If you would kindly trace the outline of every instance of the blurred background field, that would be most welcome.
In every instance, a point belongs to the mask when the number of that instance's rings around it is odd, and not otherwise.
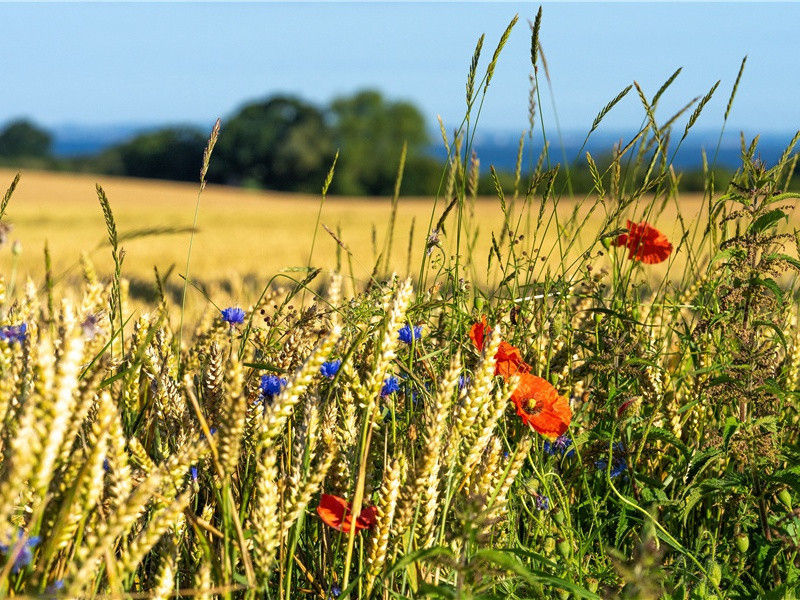
[[[174,268],[173,279],[183,272],[198,189],[196,184],[90,175],[24,171],[4,221],[13,226],[2,252],[6,273],[12,262],[11,244],[18,240],[23,248],[17,264],[18,276],[40,280],[44,272],[44,244],[49,243],[54,275],[80,276],[78,262],[81,252],[87,252],[101,274],[113,271],[104,223],[94,187],[99,182],[109,196],[126,253],[122,275],[145,284],[153,281],[153,266],[163,274]],[[287,271],[301,278],[297,271],[307,266],[321,200],[320,195],[256,191],[210,184],[201,196],[198,226],[191,258],[191,273],[205,284],[231,284],[233,294],[241,293],[236,281],[249,278],[259,288],[276,272]],[[323,204],[311,266],[328,271],[338,268],[349,275],[347,255],[321,225],[337,233],[352,254],[353,275],[360,284],[367,281],[384,246],[391,212],[390,198],[328,197]],[[394,272],[416,274],[426,241],[433,205],[432,198],[400,198],[397,211],[394,241],[389,266]],[[499,238],[504,216],[497,198],[481,197],[466,212],[467,225],[478,230],[471,254],[475,261],[472,273],[476,282],[487,283],[485,265],[493,234]],[[574,246],[585,249],[594,241],[606,215],[600,206],[588,218]],[[658,225],[672,240],[681,237],[674,202],[668,203]],[[701,194],[684,194],[678,199],[685,219],[697,214],[703,203]],[[581,197],[574,200],[560,200],[558,216],[564,223],[580,201],[585,214],[593,199]],[[549,227],[543,248],[552,247],[557,241],[556,226]],[[0,182],[5,186],[14,178],[15,171],[0,169]],[[445,234],[440,237],[443,248],[451,252],[454,241]],[[651,269],[654,279],[664,275],[666,264]],[[434,211],[437,220],[445,207],[441,201]],[[534,216],[537,212],[539,199],[534,199]],[[520,200],[515,214],[524,211]],[[600,257],[597,267],[607,264]],[[678,253],[677,262],[686,260]]]

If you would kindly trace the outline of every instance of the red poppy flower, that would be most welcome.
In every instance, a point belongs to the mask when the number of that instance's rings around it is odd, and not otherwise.
[[[514,346],[502,340],[495,356],[495,374],[507,378],[519,372],[526,373],[530,371],[530,367],[522,358],[520,350]]]
[[[655,264],[665,261],[669,256],[673,248],[666,236],[646,222],[637,223],[627,220],[628,233],[620,235],[611,243],[616,246],[625,246],[629,252],[629,259],[636,260],[648,264]]]
[[[520,373],[518,386],[512,394],[511,398],[517,408],[517,413],[525,424],[529,425],[540,434],[553,438],[565,433],[571,421],[572,414],[567,398],[559,396],[555,388],[543,378],[527,373]]]
[[[518,372],[528,372],[530,367],[523,359],[519,349],[506,341],[501,341],[495,356],[495,374],[507,378]],[[478,350],[482,350],[484,346],[486,330],[488,326],[486,316],[481,316],[481,321],[474,323],[470,330],[469,336],[475,346]]]
[[[487,319],[485,315],[482,315],[481,321],[474,323],[469,332],[469,336],[475,346],[479,351],[483,349],[485,338],[485,333],[487,326]]]
[[[323,494],[321,497],[317,512],[324,523],[335,529],[349,533],[352,521],[352,508],[349,502],[342,498],[333,495]],[[375,507],[370,506],[363,508],[356,520],[356,530],[370,528],[377,522],[376,511]]]

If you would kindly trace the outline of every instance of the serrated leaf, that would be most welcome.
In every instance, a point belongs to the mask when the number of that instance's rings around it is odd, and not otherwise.
[[[788,215],[783,211],[779,209],[774,209],[762,215],[750,224],[748,228],[748,233],[755,234],[762,232],[771,227],[775,226],[781,219],[786,219],[788,223]]]

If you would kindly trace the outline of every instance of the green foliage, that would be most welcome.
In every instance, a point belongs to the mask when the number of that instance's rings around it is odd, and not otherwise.
[[[93,162],[105,172],[111,174],[139,177],[185,181],[196,181],[199,175],[206,138],[198,131],[189,127],[163,129],[139,135],[129,141],[113,147],[99,154]]]
[[[27,120],[16,120],[6,125],[0,132],[0,157],[9,158],[43,158],[49,155],[52,138],[48,132]]]
[[[220,138],[209,172],[209,181],[229,184],[248,185],[280,190],[317,192],[322,184],[335,151],[331,130],[327,124],[322,110],[296,97],[274,96],[265,100],[246,105],[231,118],[223,121]]]

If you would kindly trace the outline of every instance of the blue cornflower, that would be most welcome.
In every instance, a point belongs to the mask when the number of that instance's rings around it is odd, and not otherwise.
[[[17,342],[21,344],[25,342],[27,335],[27,323],[23,323],[16,325],[9,325],[0,327],[0,340],[12,343]]]
[[[342,592],[341,587],[338,585],[334,584],[331,588],[330,593],[331,593],[331,597],[336,598],[340,596]]]
[[[216,434],[217,428],[215,427],[210,427],[208,432],[212,435]],[[205,439],[205,432],[201,431],[199,435],[199,440]]]
[[[549,498],[547,496],[543,495],[536,494],[534,498],[535,502],[536,509],[540,511],[548,511],[550,508]]]
[[[568,449],[573,443],[570,437],[565,435],[560,435],[552,442],[546,440],[543,445],[544,452],[552,456],[558,454],[562,456],[570,457],[574,455],[574,449]]]
[[[462,390],[469,385],[471,380],[469,376],[470,375],[467,375],[463,374],[459,376],[458,382],[458,386],[459,390]]]
[[[398,378],[392,375],[385,379],[380,393],[381,396],[387,396],[400,390],[400,384]]]
[[[399,340],[407,344],[411,344],[415,340],[419,340],[422,336],[422,325],[413,327],[406,325],[399,330]]]
[[[190,469],[191,477],[193,481],[197,481],[198,477],[198,470],[197,466],[192,465]]]
[[[624,473],[627,469],[627,463],[625,457],[626,451],[622,442],[618,442],[612,445],[612,459],[610,475],[613,479]],[[606,459],[601,459],[595,462],[596,468],[603,471],[607,470],[608,464]]]
[[[328,361],[323,363],[320,368],[320,374],[324,377],[331,379],[335,377],[339,370],[341,365],[341,360],[337,359],[337,360]]]
[[[11,552],[17,552],[13,559],[12,573],[17,573],[31,562],[33,555],[33,548],[39,543],[40,539],[38,536],[26,537],[22,529],[18,529],[17,539],[12,541],[8,544],[0,544],[0,552],[7,555]],[[23,540],[22,546],[18,548],[20,540]]]
[[[45,590],[46,593],[52,596],[55,596],[57,592],[61,591],[65,585],[63,580],[59,579],[50,584]]]
[[[221,311],[223,321],[227,323],[232,326],[244,323],[245,311],[238,307],[228,307]]]
[[[261,393],[263,398],[270,400],[280,393],[287,384],[287,379],[274,375],[263,375],[261,378],[260,387]]]

